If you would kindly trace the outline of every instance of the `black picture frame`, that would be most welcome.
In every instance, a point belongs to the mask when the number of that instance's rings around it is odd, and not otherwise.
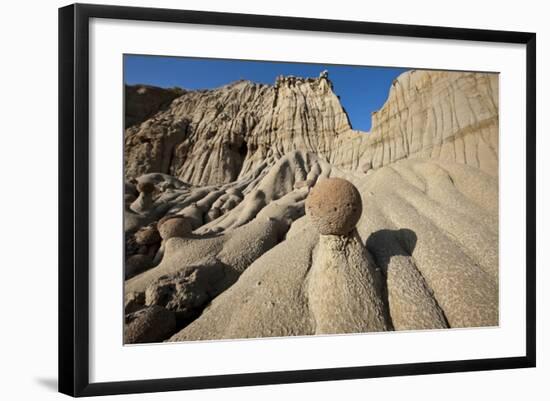
[[[457,372],[535,367],[536,361],[535,270],[536,218],[535,196],[536,96],[536,33],[454,28],[258,15],[97,5],[74,4],[59,9],[59,391],[72,396],[87,396],[274,384]],[[515,357],[388,365],[222,375],[95,383],[89,383],[89,289],[89,182],[88,178],[89,168],[89,99],[89,22],[91,18],[150,21],[329,32],[522,44],[526,46],[526,145],[527,155],[526,200],[527,204],[526,227],[527,240],[526,247],[526,351],[524,356]]]

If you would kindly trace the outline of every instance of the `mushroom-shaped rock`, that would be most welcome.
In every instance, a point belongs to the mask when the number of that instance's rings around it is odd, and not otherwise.
[[[150,182],[138,182],[137,188],[140,193],[137,199],[130,205],[130,209],[135,212],[139,214],[146,214],[150,210],[153,205],[153,201],[152,194],[155,188],[154,184]]]
[[[185,216],[176,214],[177,215],[168,215],[162,218],[158,221],[157,225],[162,241],[160,248],[158,250],[152,262],[156,265],[163,259],[166,241],[171,238],[181,238],[188,237],[193,230],[192,220]]]
[[[141,343],[160,342],[166,339],[176,331],[176,320],[175,313],[157,305],[153,305],[142,309],[130,314],[126,315],[124,331],[124,341],[126,344],[133,343]]]
[[[172,217],[164,221],[159,226],[159,231],[161,238],[165,241],[170,238],[177,237],[187,237],[192,231],[191,221],[183,216],[179,216]]]
[[[362,206],[361,197],[355,186],[347,180],[339,178],[328,178],[318,182],[311,190],[306,200],[306,213],[321,235],[345,235],[353,230],[362,213]]]
[[[137,186],[136,187],[139,192],[142,193],[148,194],[153,192],[155,188],[155,185],[151,182],[147,182],[138,182]]]
[[[155,227],[149,226],[146,227],[139,230],[135,233],[135,240],[138,245],[153,245],[158,243],[162,240],[158,230]]]

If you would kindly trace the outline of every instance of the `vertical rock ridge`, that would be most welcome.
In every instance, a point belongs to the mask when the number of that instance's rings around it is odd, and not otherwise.
[[[187,183],[199,185],[227,183],[251,173],[268,156],[279,158],[294,150],[306,150],[325,155],[330,151],[333,138],[351,129],[348,118],[332,88],[327,76],[322,74],[319,78],[279,77],[273,86],[253,83],[248,81],[239,81],[214,90],[187,91],[173,101],[168,109],[159,111],[156,115],[142,123],[130,127],[126,130],[125,145],[126,177],[130,178],[151,172],[171,173]],[[174,153],[169,166],[161,162],[166,153]],[[177,121],[182,127],[175,126]]]
[[[493,176],[498,174],[498,75],[484,73],[411,70],[400,75],[393,83],[386,103],[379,111],[372,114],[372,127],[368,136],[359,131],[352,131],[345,137],[335,139],[334,149],[338,149],[338,155],[332,155],[331,162],[343,168],[362,169],[365,165],[378,168],[405,158],[439,159],[472,165]],[[358,156],[353,158],[348,158],[352,146]]]
[[[136,96],[128,97],[126,123],[131,124],[125,132],[125,158],[127,179],[151,172],[169,173],[190,184],[203,185],[227,183],[249,174],[267,157],[280,158],[293,149],[316,153],[334,165],[347,169],[361,170],[380,167],[405,158],[439,159],[472,165],[493,176],[498,172],[498,75],[465,72],[423,71],[412,70],[402,74],[393,83],[384,106],[372,115],[372,128],[370,133],[353,130],[346,113],[334,91],[327,74],[323,73],[318,78],[278,77],[274,85],[257,84],[249,81],[238,81],[217,89],[192,91],[172,90],[165,95],[160,88],[148,89],[151,93],[161,93],[153,104],[157,109],[156,114],[141,121],[155,110],[153,105],[136,117]]]

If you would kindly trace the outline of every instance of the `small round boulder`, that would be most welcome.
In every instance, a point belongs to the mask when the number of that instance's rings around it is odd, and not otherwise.
[[[185,216],[176,214],[168,214],[170,215],[166,215],[158,220],[157,225],[156,224],[157,229],[160,229],[160,225],[161,226],[167,221],[174,218],[185,218]]]
[[[148,194],[153,192],[155,190],[155,186],[153,183],[149,182],[138,182],[137,186],[136,187],[139,192],[142,193]]]
[[[153,245],[159,243],[161,240],[161,238],[158,231],[155,227],[151,226],[147,226],[137,231],[134,236],[135,240],[138,245]]]
[[[328,178],[318,182],[311,190],[305,202],[306,213],[313,224],[322,235],[345,235],[354,229],[362,213],[362,203],[360,194],[356,187],[350,182],[344,179],[338,178]]]
[[[159,226],[159,232],[162,239],[165,240],[175,237],[187,237],[192,231],[191,221],[183,216],[179,216],[177,217],[173,217],[166,220]]]

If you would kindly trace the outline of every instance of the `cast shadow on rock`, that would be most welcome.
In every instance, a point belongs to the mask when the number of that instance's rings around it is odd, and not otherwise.
[[[415,248],[417,240],[417,236],[414,231],[405,228],[396,230],[385,229],[379,230],[371,234],[367,239],[366,246],[371,255],[374,257],[376,265],[381,269],[384,275],[386,275],[389,262],[393,256],[411,256]]]
[[[392,328],[393,322],[391,316],[388,296],[387,277],[388,268],[391,258],[395,256],[403,256],[407,257],[411,256],[416,245],[417,239],[415,232],[409,229],[400,229],[396,230],[382,229],[371,234],[367,239],[366,246],[380,272],[381,295],[387,311],[387,319]]]

